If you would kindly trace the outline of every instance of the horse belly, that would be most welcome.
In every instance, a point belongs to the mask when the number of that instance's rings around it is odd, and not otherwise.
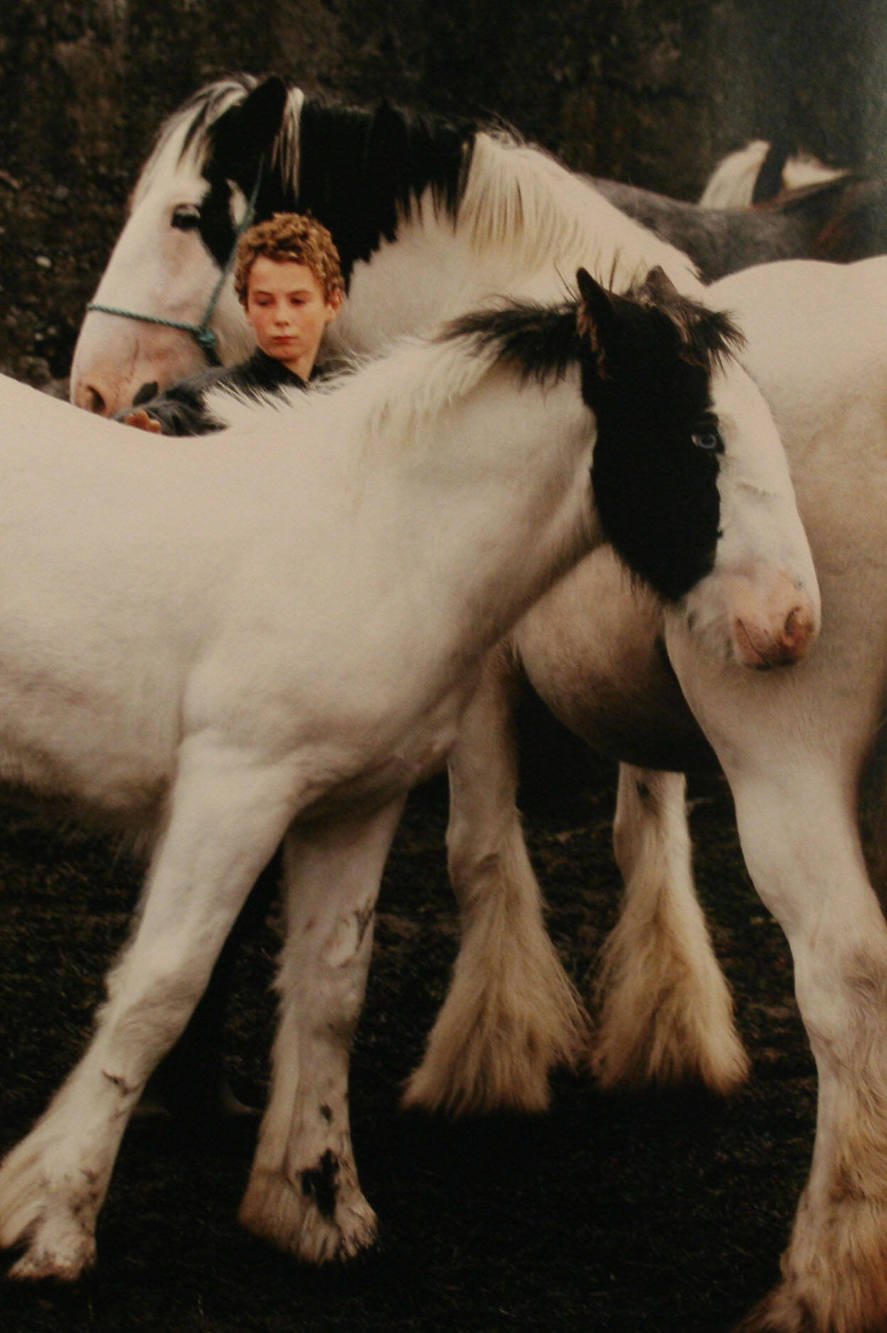
[[[513,643],[530,683],[558,719],[596,750],[617,761],[684,772],[715,767],[714,758],[684,699],[664,651],[662,611],[656,598],[629,575],[608,546],[590,554],[532,607],[513,632]]]

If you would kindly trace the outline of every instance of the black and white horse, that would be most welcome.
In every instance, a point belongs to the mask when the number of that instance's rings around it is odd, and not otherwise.
[[[610,295],[580,270],[582,300],[553,307],[512,303],[462,319],[434,340],[413,340],[328,387],[282,403],[213,402],[230,428],[197,441],[152,441],[4,380],[0,384],[3,423],[0,612],[0,780],[136,829],[153,847],[134,938],[108,980],[108,997],[89,1048],[40,1121],[0,1166],[0,1245],[24,1244],[14,1276],[74,1279],[94,1259],[94,1229],[126,1122],[152,1069],[185,1026],[233,921],[274,848],[284,840],[287,929],[278,982],[281,1004],[271,1093],[241,1217],[280,1248],[316,1262],[353,1255],[373,1241],[376,1218],[359,1188],[350,1139],[347,1090],[349,1042],[362,1005],[380,876],[408,788],[446,759],[485,655],[530,604],[587,552],[608,539],[671,606],[675,621],[697,623],[720,662],[746,660],[749,643],[780,635],[793,619],[793,656],[800,657],[818,630],[818,590],[778,435],[759,393],[734,361],[729,319],[681,297],[658,269],[631,296]]]
[[[707,208],[746,208],[788,194],[814,187],[851,175],[847,169],[830,167],[812,154],[791,151],[782,143],[756,138],[721,159],[707,180],[699,199],[700,205]]]
[[[245,76],[205,88],[168,120],[136,186],[129,220],[115,248],[78,341],[70,384],[75,403],[105,413],[127,404],[144,381],[163,382],[184,373],[203,357],[194,332],[211,328],[224,361],[244,352],[247,327],[225,276],[238,233],[249,218],[292,207],[309,209],[330,226],[341,250],[349,295],[335,327],[340,349],[377,351],[393,333],[416,328],[498,289],[556,295],[581,250],[623,284],[642,263],[663,262],[681,288],[701,292],[689,261],[607,203],[594,189],[543,153],[509,137],[401,113],[384,105],[371,113],[318,102],[272,78],[261,84]],[[586,1038],[583,1012],[552,949],[543,957],[538,949],[525,955],[536,985],[501,988],[501,999],[513,1004],[511,1045],[493,1038],[500,1021],[467,1023],[464,1001],[448,1004],[408,1096],[429,1105],[547,1105],[549,1067],[575,1059]],[[727,1053],[703,1035],[683,1056],[684,1066],[720,1088],[735,1081],[742,1058],[736,1041]],[[750,662],[775,661],[792,647],[780,635],[746,650]],[[475,900],[473,880],[452,850],[452,874],[463,902]],[[474,1033],[469,1049],[439,1039],[453,1013],[456,1030]],[[452,849],[458,849],[462,824],[458,794],[453,803]],[[495,734],[499,708],[481,729]]]

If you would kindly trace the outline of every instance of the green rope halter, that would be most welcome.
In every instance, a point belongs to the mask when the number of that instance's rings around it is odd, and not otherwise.
[[[86,312],[94,311],[177,329],[190,333],[204,353],[210,365],[216,366],[221,365],[216,334],[209,325],[226,280],[234,264],[240,240],[252,222],[262,175],[262,164],[260,164],[254,187],[242,220],[237,230],[232,248],[212,293],[202,320],[199,325],[136,312],[95,302],[87,303]]]

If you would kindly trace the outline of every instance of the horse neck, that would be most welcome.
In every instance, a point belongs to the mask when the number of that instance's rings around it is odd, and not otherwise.
[[[437,406],[452,398],[462,360],[466,377],[477,377],[476,355],[444,345],[429,358],[421,348],[370,366],[373,376],[391,376],[391,392],[370,411],[373,424],[363,443],[363,461],[379,489],[379,519],[389,534],[385,544],[393,564],[402,570],[427,564],[427,586],[436,588],[435,599],[449,600],[454,617],[467,616],[470,623],[462,633],[480,651],[507,630],[531,603],[592,546],[595,536],[591,496],[590,470],[595,433],[594,417],[582,401],[576,370],[559,385],[518,387],[514,372],[495,367],[447,406]],[[353,385],[361,396],[374,390],[365,373]]]
[[[353,267],[346,306],[331,334],[331,345],[341,351],[373,353],[394,337],[424,330],[500,295],[528,297],[546,303],[563,299],[581,265],[618,291],[644,279],[653,266],[662,266],[681,291],[700,297],[703,289],[688,257],[621,213],[587,183],[538,150],[500,142],[488,135],[477,135],[466,189],[455,220],[436,207],[429,188],[409,216],[400,218],[395,242],[383,245]]]

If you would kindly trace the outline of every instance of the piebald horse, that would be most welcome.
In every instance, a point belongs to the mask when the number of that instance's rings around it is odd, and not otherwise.
[[[284,841],[286,937],[277,983],[281,1001],[271,1091],[241,1216],[247,1227],[283,1249],[314,1262],[350,1257],[373,1242],[377,1221],[358,1184],[348,1119],[348,1051],[364,995],[380,876],[408,788],[446,760],[485,655],[530,604],[589,551],[608,540],[669,605],[676,624],[695,623],[719,661],[747,661],[748,643],[781,638],[792,621],[792,657],[801,658],[819,628],[818,588],[778,435],[762,398],[733,357],[736,335],[727,317],[679,295],[660,269],[629,295],[609,294],[580,269],[581,302],[503,304],[460,319],[433,340],[413,340],[327,387],[279,402],[214,401],[230,427],[192,442],[154,441],[3,380],[0,467],[7,520],[1,525],[0,780],[135,829],[153,849],[133,939],[108,979],[108,997],[86,1052],[37,1125],[0,1165],[0,1245],[24,1245],[13,1276],[74,1279],[94,1260],[96,1222],[126,1123],[153,1068],[185,1026],[236,915],[279,842]]]

